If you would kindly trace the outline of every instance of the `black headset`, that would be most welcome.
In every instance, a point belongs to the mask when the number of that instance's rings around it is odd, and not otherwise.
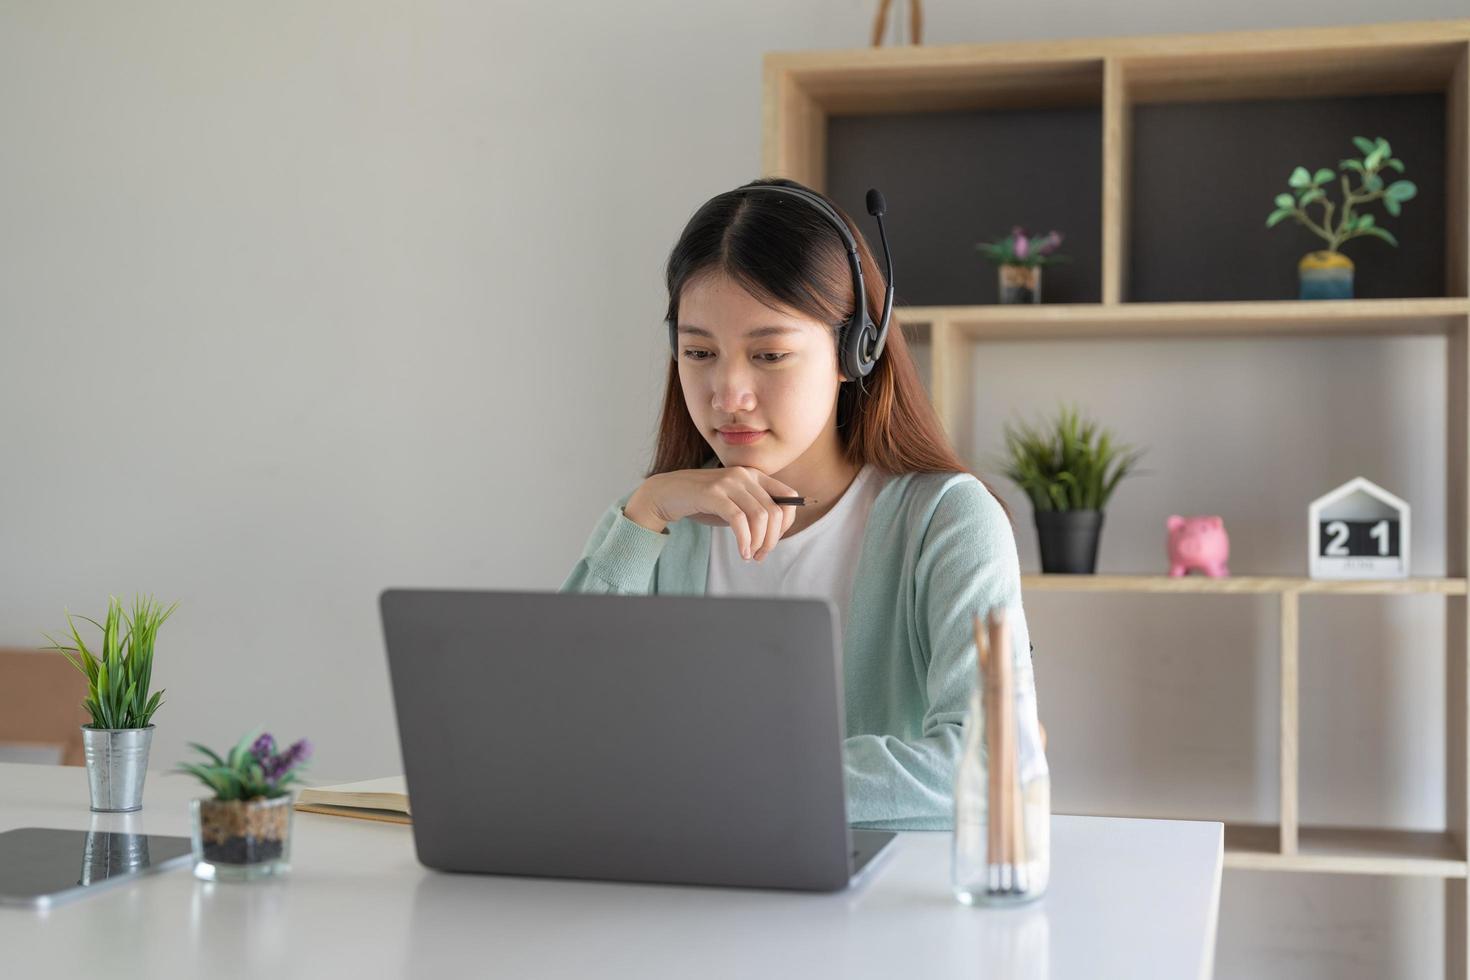
[[[824,198],[806,189],[779,185],[751,183],[737,188],[737,192],[770,192],[788,195],[809,202],[832,224],[842,238],[852,273],[855,293],[855,313],[840,325],[837,338],[838,354],[843,375],[853,381],[869,376],[885,346],[892,313],[894,294],[893,265],[882,220],[886,207],[882,194],[875,188],[869,188],[866,197],[867,210],[877,221],[884,252],[886,272],[886,294],[880,322],[876,327],[869,315],[858,247],[847,225]],[[667,322],[671,351],[678,358],[677,323],[672,319]]]

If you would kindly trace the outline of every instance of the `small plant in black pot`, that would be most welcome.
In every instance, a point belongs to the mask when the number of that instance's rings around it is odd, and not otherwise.
[[[196,876],[206,880],[234,879],[245,880],[281,874],[289,869],[293,795],[291,787],[299,781],[298,774],[310,754],[310,744],[303,738],[281,752],[270,734],[244,736],[224,757],[201,745],[188,743],[206,758],[205,762],[181,763],[178,772],[194,775],[215,792],[213,798],[195,799],[192,804],[192,835]]]
[[[1062,408],[1055,420],[1037,428],[1024,423],[1004,424],[1006,455],[1002,462],[1005,475],[1020,487],[1032,501],[1039,538],[1042,572],[1094,574],[1105,507],[1119,481],[1134,470],[1143,452],[1115,442],[1112,433],[1081,417],[1079,410]]]

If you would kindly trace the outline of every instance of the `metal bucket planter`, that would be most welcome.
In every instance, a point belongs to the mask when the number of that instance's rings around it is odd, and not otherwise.
[[[141,809],[143,789],[154,726],[150,725],[145,728],[125,729],[100,729],[83,726],[82,731],[91,798],[91,810],[99,812],[127,812]]]

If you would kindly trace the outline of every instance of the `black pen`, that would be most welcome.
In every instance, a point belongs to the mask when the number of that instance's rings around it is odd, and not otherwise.
[[[814,504],[818,502],[817,500],[798,496],[797,497],[783,496],[772,496],[772,500],[778,504],[799,506],[803,506],[809,503]]]

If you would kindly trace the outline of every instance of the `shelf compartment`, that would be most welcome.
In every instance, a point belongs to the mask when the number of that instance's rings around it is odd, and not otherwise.
[[[1215,579],[1200,575],[1173,577],[1166,575],[1120,574],[1080,575],[1060,574],[1022,574],[1022,594],[1042,592],[1095,593],[1279,594],[1286,593],[1345,595],[1393,595],[1416,594],[1467,595],[1467,580],[1463,578],[1421,577],[1381,580],[1332,580],[1290,576],[1234,576]]]
[[[1282,854],[1279,849],[1280,827],[1273,825],[1227,823],[1225,827],[1225,867],[1231,869],[1275,871],[1292,871],[1456,878],[1467,877],[1467,862],[1448,831],[1415,831],[1375,828],[1299,827],[1297,854]]]
[[[1063,250],[1072,261],[1042,270],[1042,292],[1059,303],[1098,303],[1102,298],[1102,115],[1100,86],[1091,106],[863,115],[830,118],[825,126],[823,188],[850,215],[863,216],[863,230],[871,236],[874,226],[866,216],[865,195],[871,186],[887,191],[890,210],[884,224],[901,263],[896,282],[897,301],[912,304],[994,304],[998,298],[998,271],[976,248],[977,243],[1001,239],[1016,225],[1025,225],[1033,236],[1056,228],[1064,234]]]
[[[1042,58],[1015,57],[987,60],[957,60],[942,64],[882,65],[870,63],[862,67],[796,67],[802,61],[775,54],[766,56],[770,69],[791,68],[791,79],[822,112],[834,116],[880,112],[909,113],[967,110],[1082,106],[1097,104],[1103,70],[1101,57]]]
[[[896,309],[898,321],[914,328],[942,323],[960,338],[975,340],[1031,340],[1226,337],[1234,336],[1403,335],[1449,336],[1464,329],[1470,313],[1470,300],[1457,297],[1421,299],[1359,299],[1336,301],[1273,300],[1269,301],[1167,303],[990,305],[968,306],[903,306]]]
[[[1305,253],[1326,248],[1326,241],[1290,220],[1268,230],[1265,221],[1295,166],[1336,171],[1339,159],[1360,155],[1349,137],[1388,138],[1419,192],[1398,217],[1387,217],[1379,204],[1365,208],[1398,237],[1400,248],[1370,237],[1352,240],[1344,250],[1358,265],[1354,293],[1363,298],[1438,297],[1457,294],[1447,278],[1446,242],[1463,234],[1464,218],[1447,210],[1448,173],[1446,91],[1392,95],[1347,95],[1319,98],[1276,98],[1247,101],[1126,105],[1128,138],[1124,300],[1158,302],[1294,299],[1299,289],[1297,263]],[[1334,177],[1328,196],[1340,205],[1342,194]],[[1315,204],[1308,210],[1313,221],[1321,221],[1321,210]],[[1384,179],[1399,179],[1389,170]]]

